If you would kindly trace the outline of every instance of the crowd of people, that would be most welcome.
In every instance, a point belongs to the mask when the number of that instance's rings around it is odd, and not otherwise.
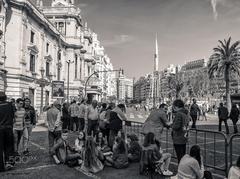
[[[182,100],[178,99],[172,103],[172,116],[173,120],[169,121],[168,116],[169,106],[163,103],[156,109],[152,110],[142,127],[141,134],[144,138],[142,143],[136,134],[127,134],[123,124],[127,121],[126,112],[126,108],[124,104],[102,103],[100,104],[94,99],[91,104],[86,104],[85,99],[78,103],[74,100],[70,104],[66,103],[61,104],[57,99],[51,106],[45,108],[48,131],[48,135],[49,155],[56,164],[64,164],[70,167],[77,166],[82,170],[87,172],[96,173],[104,169],[104,166],[113,167],[117,169],[127,168],[132,163],[138,162],[140,166],[140,174],[146,174],[157,173],[166,176],[172,176],[173,172],[168,169],[171,161],[171,154],[164,152],[164,148],[162,148],[162,134],[164,128],[171,129],[171,134],[174,148],[177,156],[178,166],[177,176],[179,179],[192,178],[212,178],[211,172],[205,170],[203,164],[203,160],[200,147],[197,145],[192,146],[188,155],[186,152],[186,146],[188,139],[189,121],[193,120],[192,128],[196,128],[196,123],[200,110],[194,98],[193,105],[187,107]],[[29,98],[13,100],[7,103],[5,94],[0,92],[0,171],[5,171],[11,169],[15,162],[11,160],[11,156],[19,156],[19,143],[23,139],[23,155],[31,155],[29,148],[29,142],[32,130],[36,124],[36,114],[34,109],[31,105],[31,102]],[[220,104],[218,115],[221,121],[225,121],[227,116],[237,121],[236,116],[239,112],[234,104],[229,115],[224,112],[225,108],[223,104]],[[239,170],[239,160],[236,166],[231,168],[229,175],[235,175]],[[71,143],[72,138],[74,138],[74,143]]]

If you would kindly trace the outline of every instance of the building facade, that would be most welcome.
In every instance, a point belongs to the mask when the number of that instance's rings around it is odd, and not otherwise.
[[[127,99],[129,101],[133,99],[133,79],[127,78],[120,72],[119,71],[119,75],[117,79],[116,78],[117,90],[117,99],[120,101],[124,101],[124,103]]]
[[[6,92],[8,98],[29,97],[36,108],[39,109],[41,105],[47,105],[52,102],[52,81],[64,81],[64,98],[69,100],[84,98],[86,95],[90,100],[94,99],[101,100],[103,96],[107,97],[112,91],[112,85],[106,85],[108,80],[106,75],[99,73],[99,77],[93,77],[86,83],[90,75],[97,71],[114,69],[109,57],[107,59],[103,48],[97,38],[97,34],[94,33],[88,28],[87,23],[82,23],[81,10],[74,5],[74,1],[66,0],[53,0],[50,7],[45,7],[41,0],[37,1],[36,5],[27,0],[9,0],[7,5],[1,1],[0,22],[1,20],[1,44],[0,52],[1,56],[0,65],[0,90]],[[40,87],[39,81],[46,83]]]

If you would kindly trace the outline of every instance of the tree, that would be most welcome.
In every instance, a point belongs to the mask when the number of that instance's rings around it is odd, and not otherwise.
[[[228,109],[229,111],[231,107],[230,90],[230,85],[229,87],[230,79],[230,75],[233,71],[233,73],[237,73],[238,76],[240,76],[240,54],[239,52],[240,48],[238,47],[240,43],[240,41],[237,41],[231,45],[230,46],[231,41],[231,37],[227,40],[224,39],[224,41],[219,40],[220,45],[219,46],[213,49],[213,53],[210,58],[210,60],[208,64],[208,70],[209,78],[212,79],[216,77],[217,76],[223,76],[224,78],[225,84],[225,88],[226,100]]]
[[[171,89],[170,93],[173,93],[175,95],[176,99],[179,99],[181,90],[183,89],[184,83],[180,80],[177,78],[177,74],[176,76],[169,76],[168,79],[168,84],[170,91]]]

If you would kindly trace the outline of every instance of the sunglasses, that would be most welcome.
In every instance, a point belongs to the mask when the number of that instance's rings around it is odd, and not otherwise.
[[[23,105],[23,103],[19,103],[19,105]]]

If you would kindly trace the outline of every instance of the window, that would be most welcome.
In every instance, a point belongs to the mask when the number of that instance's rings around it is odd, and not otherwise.
[[[78,65],[77,61],[78,59],[76,53],[75,55],[75,78],[77,78],[77,77],[78,69],[77,71]]]
[[[49,62],[46,62],[46,76],[48,77],[50,74],[50,66]]]
[[[32,31],[31,30],[30,41],[32,43],[34,43],[34,39],[35,33]]]
[[[50,52],[49,51],[49,43],[46,43],[46,53]]]
[[[80,80],[82,76],[82,59],[80,59],[80,72],[79,70],[80,76]]]
[[[35,55],[31,54],[30,55],[30,70],[31,72],[35,72]]]
[[[64,23],[63,22],[59,22],[59,31],[62,33],[64,33]]]

